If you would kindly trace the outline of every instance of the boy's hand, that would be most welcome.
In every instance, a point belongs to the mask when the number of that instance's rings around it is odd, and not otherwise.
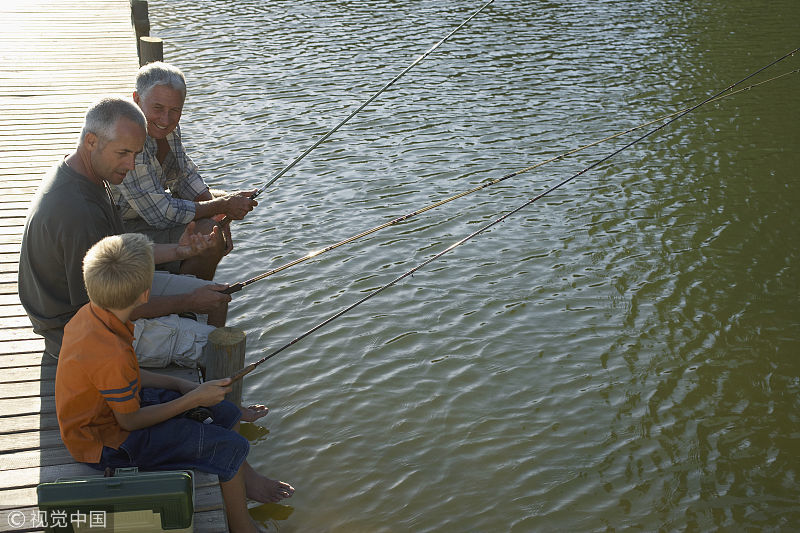
[[[197,406],[209,407],[215,405],[224,400],[226,394],[232,390],[230,386],[230,378],[224,378],[222,379],[208,381],[201,384],[196,388],[188,392],[186,396],[192,398]]]

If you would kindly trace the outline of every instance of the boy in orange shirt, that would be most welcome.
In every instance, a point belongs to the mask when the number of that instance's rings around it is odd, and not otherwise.
[[[246,461],[250,443],[236,431],[241,413],[238,407],[223,398],[230,390],[228,378],[198,384],[140,369],[132,346],[133,326],[129,319],[132,310],[148,300],[154,269],[152,242],[141,234],[124,234],[107,237],[93,246],[84,259],[84,279],[90,302],[80,309],[66,327],[56,374],[56,410],[63,442],[76,460],[99,469],[136,466],[144,470],[195,469],[219,475],[230,531],[257,531],[247,511],[246,500],[247,495],[263,501],[276,501],[291,496],[294,490],[290,485],[260,476]],[[198,406],[210,407],[214,423],[206,424],[181,416],[184,412]]]

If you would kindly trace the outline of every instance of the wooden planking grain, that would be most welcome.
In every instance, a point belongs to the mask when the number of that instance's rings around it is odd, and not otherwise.
[[[37,414],[8,417],[0,419],[0,433],[4,434],[29,431],[59,429],[57,418],[55,413],[46,413],[44,414]]]
[[[0,106],[4,111],[0,123],[0,215],[3,221],[0,230],[0,368],[6,370],[0,380],[0,466],[11,483],[30,485],[15,491],[3,491],[0,500],[6,507],[10,501],[24,509],[35,510],[35,484],[55,472],[80,468],[70,458],[60,441],[54,409],[53,387],[54,361],[42,355],[43,341],[33,333],[16,292],[17,261],[25,215],[41,179],[49,169],[74,149],[87,105],[100,97],[108,95],[130,96],[138,68],[128,0],[26,0],[14,2],[0,2],[0,50],[16,50],[14,56],[0,55]],[[195,531],[217,531],[227,528],[216,478],[206,497],[200,493],[201,511],[207,500],[210,511],[195,513]],[[8,513],[0,514],[0,530],[8,523]],[[15,465],[30,464],[28,469],[12,469]]]
[[[23,415],[50,413],[55,413],[55,400],[54,396],[33,396],[29,397],[5,398],[0,398],[0,424],[2,424],[2,417],[9,417]],[[0,465],[1,470],[3,465]]]
[[[57,429],[39,429],[30,431],[13,433],[0,433],[0,461],[7,453],[26,450],[39,450],[43,453],[52,453],[50,449],[55,448],[63,447],[59,430]],[[36,467],[40,464],[37,462],[28,466]]]
[[[50,356],[45,356],[42,354],[43,346],[42,342],[42,350],[33,352],[4,354],[0,356],[0,369],[9,369],[39,364],[41,363],[44,357],[52,359]]]
[[[0,343],[9,342],[34,341],[39,338],[30,327],[24,327],[22,328],[8,328],[4,329],[0,328]]]
[[[25,381],[48,380],[54,380],[56,366],[40,366],[24,366],[5,369],[0,375],[0,383],[4,384]]]
[[[0,343],[0,355],[13,354],[32,352],[38,352],[41,354],[44,350],[44,342],[43,338],[39,337],[34,339],[15,341],[7,341]]]

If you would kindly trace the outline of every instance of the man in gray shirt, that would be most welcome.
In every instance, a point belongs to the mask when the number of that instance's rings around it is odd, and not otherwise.
[[[146,134],[145,116],[132,101],[108,97],[89,108],[77,148],[47,174],[29,210],[23,235],[19,268],[19,296],[36,332],[45,338],[45,352],[57,358],[60,348],[64,326],[88,299],[82,276],[82,261],[89,248],[104,237],[125,232],[121,220],[108,192],[108,183],[120,183],[132,167],[135,155],[142,150]],[[150,302],[135,309],[132,318],[137,327],[137,353],[143,366],[164,366],[174,361],[191,366],[196,363],[209,332],[216,326],[224,326],[230,296],[220,292],[225,286],[190,277],[162,273],[154,281]],[[220,236],[217,230],[207,235],[195,234],[192,226],[188,228],[177,244],[155,244],[154,251],[157,263],[181,260],[198,255],[219,242]],[[208,324],[177,316],[187,312],[207,315]]]

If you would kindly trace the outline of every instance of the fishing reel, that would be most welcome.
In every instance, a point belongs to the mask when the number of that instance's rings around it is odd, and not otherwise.
[[[185,412],[183,415],[184,416],[190,419],[195,420],[204,424],[209,424],[213,422],[213,413],[210,409],[206,407],[199,406]]]

